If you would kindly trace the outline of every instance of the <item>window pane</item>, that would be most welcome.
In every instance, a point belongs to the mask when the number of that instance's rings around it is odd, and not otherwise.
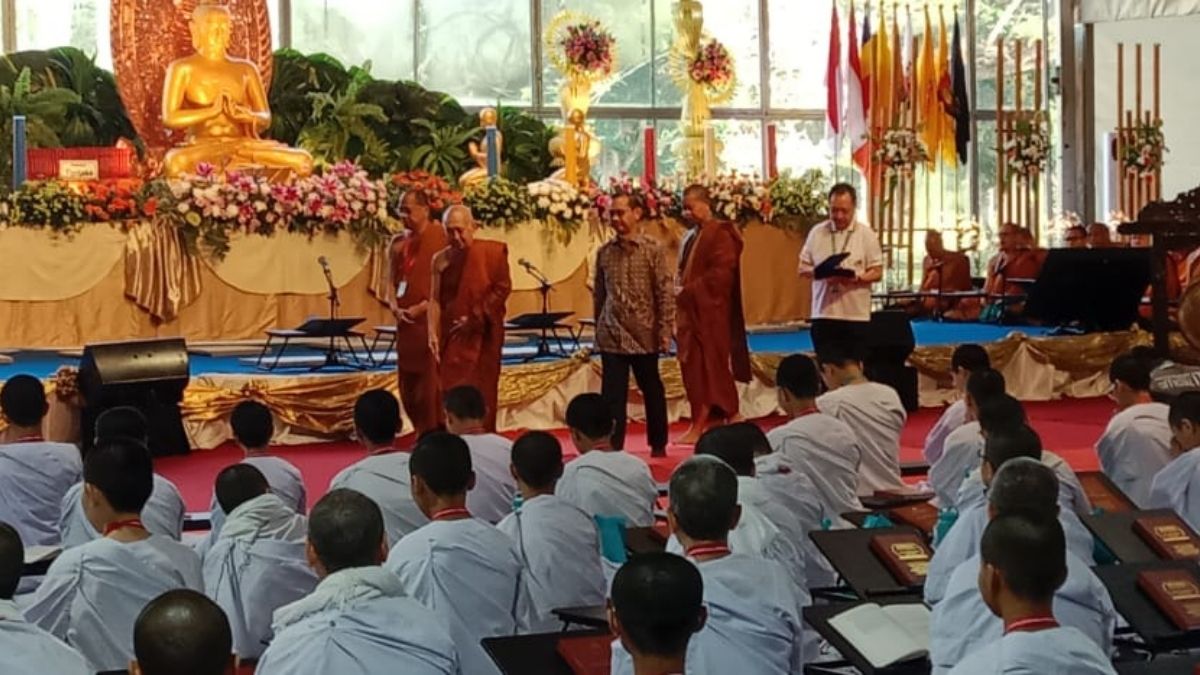
[[[16,50],[48,49],[63,46],[75,46],[89,55],[96,55],[97,64],[111,69],[111,50],[109,44],[109,0],[16,0]]]
[[[643,0],[541,0],[542,20],[547,27],[562,10],[578,11],[599,20],[604,27],[613,34],[617,42],[618,75],[593,92],[593,105],[652,106],[652,80],[653,72],[652,53],[651,6]],[[562,78],[547,56],[543,56],[544,106],[558,107],[558,89]]]
[[[824,72],[828,57],[830,5],[822,2],[797,2],[793,0],[769,0],[770,37],[770,108],[800,108],[821,109],[825,107]],[[839,8],[842,20],[843,40],[845,40],[847,14]]]
[[[387,79],[413,79],[413,15],[412,0],[391,0],[385,3],[366,3],[359,0],[292,0],[292,43],[294,48],[304,53],[323,52],[341,60],[347,67],[371,62],[371,72],[375,77]]]
[[[1023,81],[1024,99],[1028,108],[1032,102],[1034,63],[1033,41],[1043,38],[1042,0],[977,0],[976,6],[977,92],[979,110],[996,108],[997,74],[997,41],[1003,38],[1006,42],[1005,65],[1006,77],[1004,83],[1006,89],[1005,102],[1011,106],[1016,101],[1013,90],[1015,86],[1014,55],[1011,42],[1019,38],[1027,41],[1024,53]],[[1048,50],[1050,54],[1057,54],[1057,40],[1053,34]]]
[[[737,108],[756,108],[760,105],[759,36],[759,14],[757,2],[725,2],[721,3],[709,3],[704,6],[704,25],[706,34],[721,41],[733,56],[738,77],[738,87],[734,99],[720,107]],[[671,76],[667,55],[675,38],[672,10],[673,3],[669,0],[655,0],[655,17],[654,40],[656,55],[656,107],[679,106],[683,97]]]
[[[530,48],[531,32],[530,5],[528,0],[437,0],[420,2],[420,21],[418,81],[428,88],[449,93],[465,105],[495,104],[498,100],[508,104],[532,104],[532,86]],[[361,3],[374,8],[377,3]]]
[[[776,126],[776,149],[777,165],[779,172],[790,171],[797,176],[809,169],[816,168],[820,169],[828,175],[833,159],[833,145],[825,139],[825,122],[816,120],[783,120],[773,122]],[[838,167],[839,174],[838,178],[848,180],[850,175],[848,167],[849,149],[844,149],[846,164]]]
[[[640,176],[644,169],[644,158],[643,131],[650,121],[643,119],[601,119],[593,121],[596,134],[602,139],[602,150],[593,167],[594,176],[601,184],[605,183],[608,177],[626,173],[631,175]]]
[[[758,120],[717,120],[712,122],[720,149],[718,168],[721,173],[727,173],[732,171],[764,175],[762,125]]]

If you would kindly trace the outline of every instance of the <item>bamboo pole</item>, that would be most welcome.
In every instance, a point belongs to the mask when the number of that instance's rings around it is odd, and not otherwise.
[[[1003,226],[1005,222],[1005,204],[1007,197],[1007,188],[1006,184],[1007,164],[1004,152],[1004,121],[1005,117],[1004,100],[1004,44],[1002,39],[997,39],[996,47],[997,51],[996,98],[997,120],[996,124],[997,148],[997,193],[996,198],[998,219],[996,224],[998,228]]]
[[[1127,172],[1131,185],[1131,200],[1130,209],[1125,215],[1130,218],[1135,218],[1141,209],[1141,199],[1140,188],[1137,175],[1131,172]],[[1133,111],[1126,111],[1126,125],[1130,134],[1134,128],[1135,120]]]
[[[1156,125],[1161,125],[1160,90],[1161,76],[1161,44],[1155,43],[1153,49],[1153,61],[1152,65],[1153,71],[1153,120]],[[1161,168],[1155,170],[1153,189],[1153,199],[1158,202],[1162,197],[1161,190]]]
[[[1117,101],[1116,122],[1117,128],[1116,139],[1116,162],[1120,165],[1124,150],[1125,140],[1124,119],[1125,111],[1124,94],[1125,68],[1124,63],[1125,47],[1124,43],[1117,43]],[[1128,180],[1123,167],[1120,167],[1118,209],[1125,213],[1129,212]]]
[[[1035,84],[1033,122],[1035,131],[1040,134],[1043,122],[1042,116],[1043,102],[1043,74],[1044,66],[1043,41],[1039,38],[1035,43],[1036,54],[1035,59]],[[1033,234],[1036,242],[1041,242],[1041,198],[1041,171],[1034,179],[1033,192]]]

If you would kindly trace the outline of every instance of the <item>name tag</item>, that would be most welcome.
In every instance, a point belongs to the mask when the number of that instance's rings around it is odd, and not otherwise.
[[[408,284],[408,283],[405,279],[405,281],[400,281],[397,287],[396,295],[397,299],[405,296]]]
[[[58,168],[58,178],[62,180],[94,180],[99,179],[100,175],[98,160],[92,159],[64,159],[59,161]]]

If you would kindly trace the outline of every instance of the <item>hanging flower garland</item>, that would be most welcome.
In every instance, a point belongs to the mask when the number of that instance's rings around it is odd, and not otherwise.
[[[1135,127],[1132,132],[1132,139],[1124,145],[1121,160],[1125,171],[1140,178],[1154,177],[1161,169],[1164,163],[1164,155],[1168,150],[1165,145],[1165,141],[1161,120],[1152,123],[1142,122]]]
[[[608,78],[617,70],[617,56],[616,39],[598,20],[573,12],[563,12],[556,16],[546,31],[544,41],[549,59],[556,69],[569,79],[585,81],[593,85]]]
[[[669,55],[669,69],[675,83],[684,90],[697,85],[703,89],[709,105],[720,105],[729,102],[734,96],[738,85],[735,60],[730,50],[720,41],[710,37],[703,38],[693,53],[677,43],[672,49]]]
[[[1048,130],[1044,124],[1022,121],[1017,124],[1012,135],[1003,145],[1010,176],[1016,175],[1028,178],[1036,178],[1043,173],[1047,165],[1050,149],[1050,142]]]
[[[916,166],[929,161],[930,156],[927,147],[914,130],[906,128],[889,128],[876,141],[875,159],[883,165],[888,178],[900,176],[911,177]]]

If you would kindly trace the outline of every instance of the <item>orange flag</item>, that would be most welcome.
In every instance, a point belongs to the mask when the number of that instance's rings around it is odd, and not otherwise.
[[[953,168],[957,166],[957,158],[955,134],[956,125],[953,116],[955,106],[950,67],[952,57],[945,25],[943,9],[939,5],[939,49],[937,64],[939,69],[937,90],[938,144],[942,160],[947,167]]]
[[[929,165],[935,165],[938,154],[938,142],[941,137],[940,122],[942,115],[937,96],[939,72],[934,51],[933,41],[934,37],[928,7],[924,9],[925,24],[916,76],[917,84],[918,122],[919,136],[926,146],[930,158]]]

